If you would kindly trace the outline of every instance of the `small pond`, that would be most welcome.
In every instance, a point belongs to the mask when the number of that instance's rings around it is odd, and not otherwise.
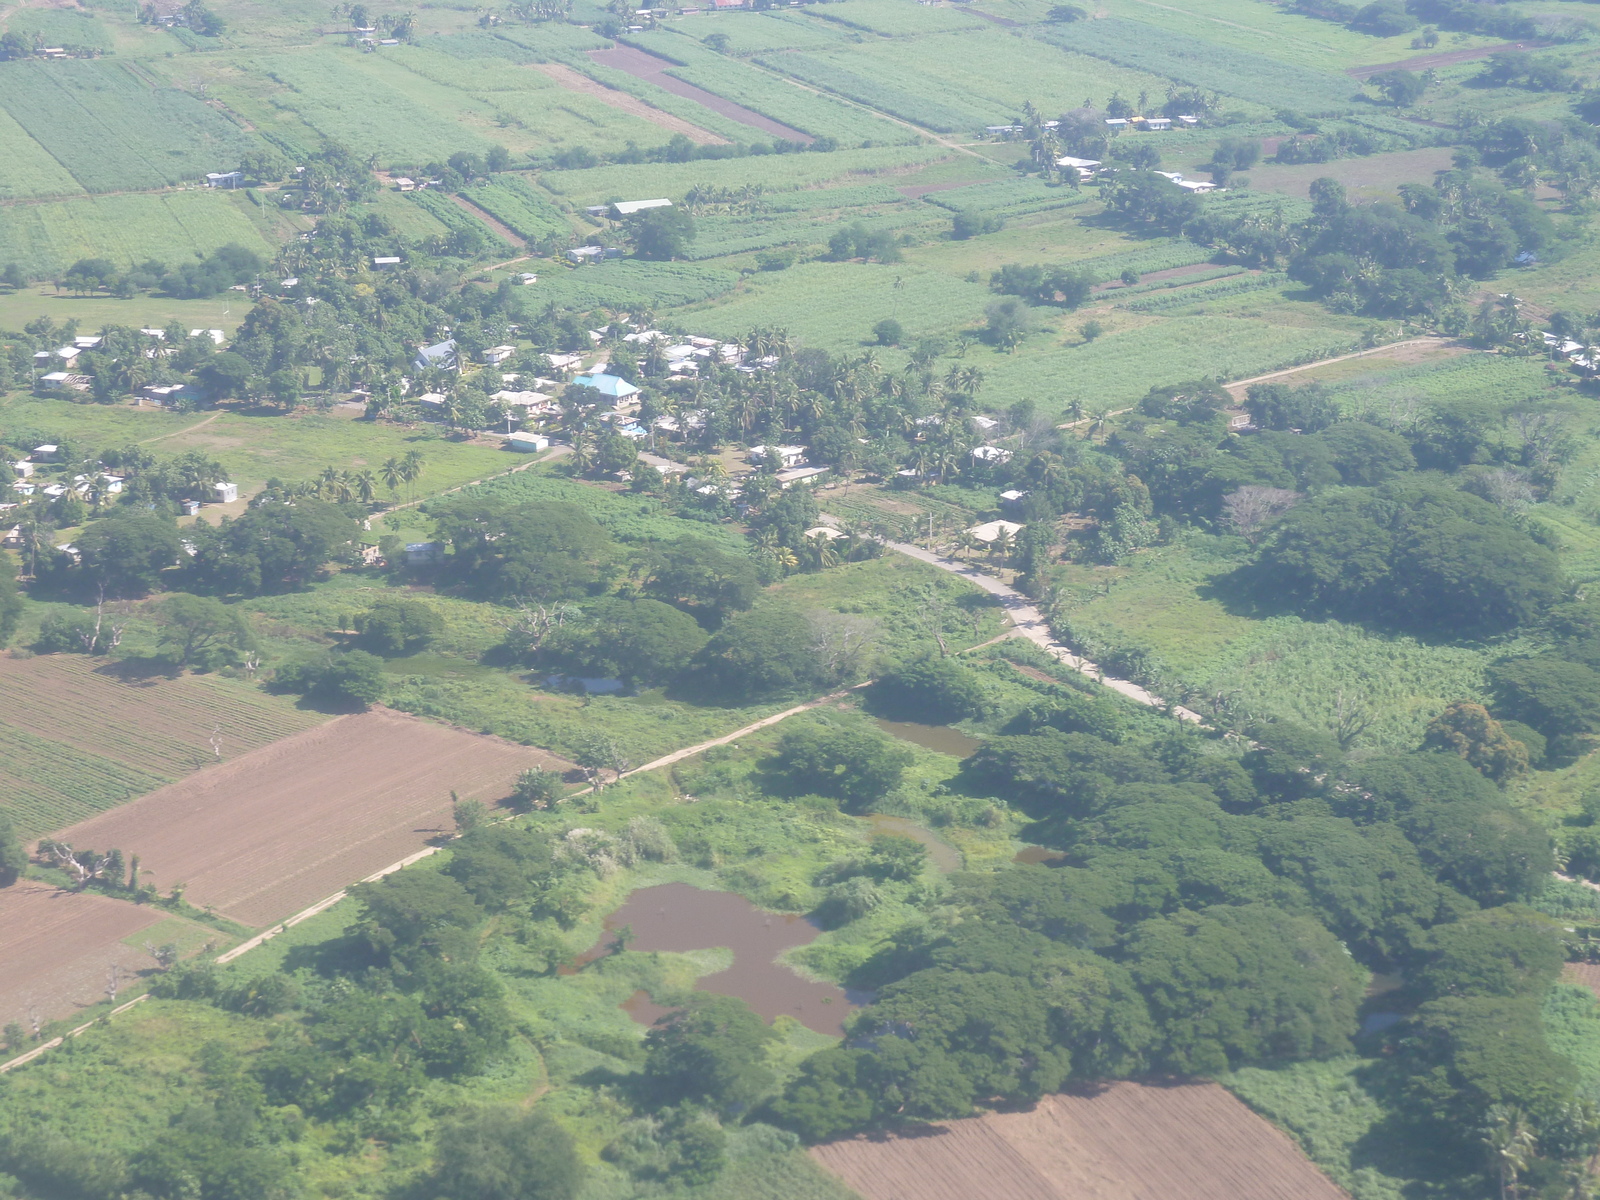
[[[936,752],[963,759],[971,756],[982,746],[981,742],[950,726],[920,724],[915,722],[901,722],[878,719],[874,722],[879,728],[893,736]]]
[[[853,1010],[871,999],[868,993],[844,990],[831,983],[807,980],[775,959],[784,951],[812,942],[822,930],[802,915],[765,912],[737,893],[705,890],[681,882],[639,889],[604,920],[608,936],[625,925],[631,927],[630,951],[684,952],[722,947],[733,950],[733,964],[729,969],[700,978],[695,986],[706,991],[740,998],[768,1022],[785,1013],[819,1033],[838,1036]],[[622,1006],[635,1020],[649,1024],[666,1011],[640,992]],[[604,935],[599,945],[579,959],[588,962],[607,953],[614,939]]]
[[[928,848],[930,858],[941,873],[950,873],[961,869],[963,862],[960,852],[942,840],[930,830],[908,818],[874,813],[867,816],[874,833],[890,834],[910,838]]]

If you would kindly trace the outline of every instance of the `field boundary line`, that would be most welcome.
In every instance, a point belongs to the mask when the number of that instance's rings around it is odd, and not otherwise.
[[[0,1063],[0,1075],[8,1072],[14,1068],[24,1065],[48,1051],[61,1045],[68,1038],[74,1038],[89,1030],[100,1021],[121,1014],[150,998],[148,991],[113,1009],[102,1017],[83,1024],[4,1063]]]
[[[1376,347],[1372,347],[1244,379],[1222,383],[1224,387],[1230,389],[1249,385],[1340,362],[1379,354],[1409,346],[1431,344],[1442,346],[1457,343],[1460,339],[1441,336],[1425,336],[1395,342]]]

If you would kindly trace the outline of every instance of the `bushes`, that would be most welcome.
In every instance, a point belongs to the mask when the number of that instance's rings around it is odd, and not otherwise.
[[[298,691],[312,699],[343,708],[363,709],[382,698],[386,688],[382,660],[376,656],[361,650],[354,650],[319,662],[294,664],[278,669],[273,682],[279,690]]]
[[[977,674],[956,659],[928,657],[912,661],[881,675],[871,690],[870,699],[874,709],[891,718],[940,724],[980,715],[985,703],[985,691]]]
[[[791,728],[782,738],[768,769],[785,790],[795,794],[813,793],[838,799],[846,806],[861,811],[893,790],[914,759],[910,751],[864,722],[854,721],[846,723],[815,718]]]
[[[425,648],[444,631],[443,617],[428,604],[420,600],[396,599],[379,601],[368,611],[357,616],[354,623],[362,643],[370,650],[381,655],[408,654]]]

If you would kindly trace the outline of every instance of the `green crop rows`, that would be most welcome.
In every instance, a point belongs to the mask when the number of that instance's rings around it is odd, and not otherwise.
[[[520,236],[531,241],[538,241],[551,236],[566,237],[571,233],[570,224],[564,215],[520,177],[512,175],[499,175],[488,186],[472,188],[470,195],[471,201],[495,217]]]
[[[686,263],[654,263],[631,260],[616,260],[574,269],[556,268],[541,276],[536,285],[520,290],[524,313],[532,315],[552,304],[576,308],[608,307],[629,310],[642,306],[667,307],[695,302],[730,291],[739,278],[732,271]]]
[[[101,60],[46,63],[27,61],[0,64],[0,105],[90,192],[116,192],[156,188],[198,178],[210,171],[233,169],[256,141],[226,118],[184,91],[151,88],[115,62]]]
[[[1051,25],[1035,34],[1051,44],[1164,76],[1194,86],[1251,101],[1267,107],[1342,113],[1351,109],[1351,94],[1357,89],[1353,81],[1332,74],[1291,66],[1270,58],[1162,29],[1156,25],[1116,18]]]
[[[762,65],[792,76],[806,83],[838,93],[865,105],[939,132],[949,133],[969,131],[995,122],[999,115],[993,108],[962,104],[958,98],[933,99],[915,75],[877,64],[870,65],[871,76],[861,74],[832,59],[808,54],[788,53],[761,56],[757,61]]]
[[[1281,287],[1289,280],[1283,272],[1267,272],[1262,274],[1231,278],[1191,287],[1185,287],[1166,295],[1159,295],[1133,301],[1120,306],[1130,311],[1147,313],[1181,307],[1246,292]]]
[[[166,778],[140,771],[76,749],[64,743],[38,737],[11,726],[0,726],[0,786],[4,786],[4,807],[23,837],[33,837],[77,822],[168,782]]]
[[[4,111],[0,109],[0,161],[6,165],[0,177],[0,199],[82,195],[84,190],[68,171],[39,144],[28,132]]]

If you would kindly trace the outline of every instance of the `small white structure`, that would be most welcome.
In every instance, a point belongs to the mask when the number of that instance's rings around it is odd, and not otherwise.
[[[668,198],[647,199],[649,200],[615,202],[610,207],[612,213],[619,217],[626,217],[648,210],[667,207],[672,207],[672,202]]]
[[[786,489],[797,483],[813,483],[821,476],[826,475],[829,469],[825,467],[794,467],[777,472],[775,477],[781,488]]]
[[[78,336],[74,338],[74,345],[78,350],[94,349],[100,346],[103,341],[103,336]]]
[[[482,354],[483,362],[492,367],[496,367],[514,357],[517,351],[515,346],[507,345],[500,345],[485,350]]]
[[[1093,177],[1103,165],[1101,160],[1091,160],[1067,155],[1056,159],[1056,165],[1061,168],[1074,169],[1081,179],[1088,179]]]
[[[419,403],[435,407],[443,406],[446,397],[442,394],[429,392],[422,395],[418,398]]]
[[[528,272],[523,272],[516,277],[519,285],[527,286],[537,283],[538,277],[536,273]]]
[[[572,262],[581,264],[590,261],[596,261],[604,257],[604,249],[596,246],[583,246],[566,250],[566,255]]]
[[[1124,118],[1107,118],[1104,122],[1105,125],[1115,130],[1119,130],[1128,127],[1129,121]]]
[[[746,458],[753,464],[761,463],[782,468],[796,467],[806,460],[807,447],[794,445],[776,446],[763,446],[751,448]],[[775,455],[777,461],[768,464],[768,458]]]
[[[985,445],[974,448],[971,453],[973,459],[979,462],[994,464],[1003,464],[1009,462],[1013,455],[1013,451],[1003,448]]]
[[[1024,526],[1019,523],[1000,519],[969,528],[966,532],[977,541],[992,545],[997,542],[1004,542],[1016,535]]]
[[[530,453],[541,452],[548,449],[550,443],[548,437],[539,434],[524,432],[515,432],[505,436],[504,443],[509,449],[524,453]]]
[[[1029,490],[1010,489],[1000,493],[999,498],[1004,506],[1010,506],[1018,504],[1029,494]]]
[[[491,399],[505,407],[517,407],[527,409],[543,409],[548,406],[553,408],[553,398],[548,394],[537,391],[524,391],[502,390],[492,394]]]
[[[401,263],[402,259],[398,256],[376,256],[372,259],[374,267],[384,267],[397,265]]]
[[[212,489],[215,503],[224,504],[235,502],[238,498],[238,488],[234,482],[219,481],[212,484]]]
[[[242,185],[245,179],[242,172],[236,170],[231,172],[211,173],[206,174],[206,187],[211,188],[223,188],[234,189]]]
[[[217,346],[222,346],[226,339],[224,331],[220,329],[193,329],[189,331],[189,338],[207,336]]]
[[[1171,128],[1172,122],[1171,118],[1160,117],[1156,118],[1139,118],[1139,123],[1146,131],[1163,131]]]
[[[54,444],[46,444],[35,447],[32,451],[30,457],[37,462],[56,462],[59,455],[59,447]]]
[[[32,462],[24,460],[10,464],[15,473],[22,478],[26,479],[32,476],[36,469],[36,464]]]
[[[803,536],[806,539],[820,538],[830,541],[849,536],[844,531],[834,527],[824,525],[811,528],[804,531]]]
[[[392,180],[397,190],[404,192],[416,191],[417,185],[413,179],[406,177],[397,177]]]
[[[178,502],[181,514],[185,516],[193,516],[197,515],[201,506],[199,501],[191,499],[183,499]]]

